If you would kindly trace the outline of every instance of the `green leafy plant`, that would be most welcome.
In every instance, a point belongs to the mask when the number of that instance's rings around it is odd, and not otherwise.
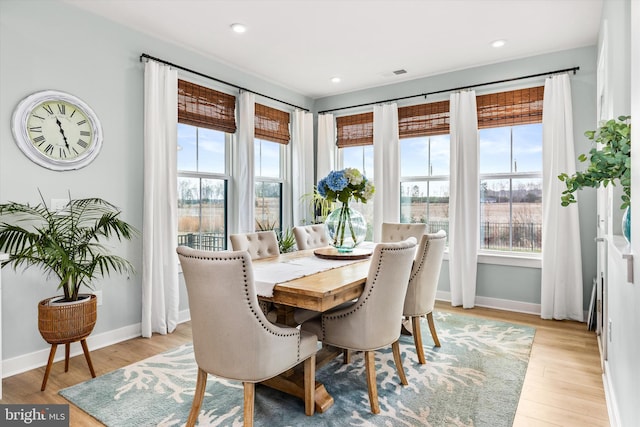
[[[335,209],[335,203],[322,196],[318,191],[317,186],[314,186],[314,190],[312,192],[306,193],[301,196],[301,200],[306,203],[314,214],[314,218],[316,219],[316,223],[322,223],[329,213]]]
[[[285,253],[292,252],[295,248],[296,240],[295,242],[295,237],[291,229],[287,228],[284,230],[278,230],[275,226],[276,222],[270,223],[266,219],[264,223],[256,220],[256,226],[259,231],[266,231],[273,230],[275,233],[278,241],[279,249],[280,253]]]
[[[28,268],[34,266],[41,267],[49,276],[56,276],[59,280],[58,289],[62,288],[64,295],[64,301],[75,301],[82,286],[93,288],[92,283],[94,279],[108,275],[113,271],[120,273],[133,272],[133,265],[124,258],[109,253],[108,248],[101,243],[101,239],[117,238],[120,242],[124,239],[129,240],[138,233],[136,229],[119,218],[121,211],[113,205],[100,198],[70,199],[66,206],[60,211],[49,210],[41,195],[42,202],[36,206],[12,202],[0,205],[0,250],[9,254],[9,258],[2,262],[1,266],[10,265],[16,270],[20,267]]]
[[[577,158],[582,162],[589,160],[589,165],[585,171],[580,171],[570,176],[564,172],[557,177],[566,184],[566,188],[563,192],[561,198],[562,207],[576,202],[574,192],[586,187],[598,188],[601,184],[605,186],[610,185],[616,185],[616,181],[620,183],[623,189],[621,210],[630,205],[631,179],[631,127],[629,122],[630,116],[621,116],[616,119],[612,119],[605,122],[596,130],[586,131],[585,136],[596,143],[601,144],[601,148],[593,147],[589,152],[589,156],[582,154]]]

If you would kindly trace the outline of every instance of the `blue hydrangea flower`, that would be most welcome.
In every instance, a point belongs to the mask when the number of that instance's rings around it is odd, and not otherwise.
[[[332,171],[326,178],[326,184],[330,190],[335,192],[339,192],[343,190],[349,183],[349,182],[343,171]]]
[[[317,185],[317,189],[318,193],[321,197],[326,198],[327,196],[326,189],[327,191],[327,186],[326,179],[328,178],[324,178],[320,180]]]

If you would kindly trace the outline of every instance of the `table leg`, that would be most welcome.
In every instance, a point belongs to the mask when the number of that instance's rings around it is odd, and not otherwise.
[[[304,400],[304,375],[303,364],[301,364],[280,375],[260,383],[265,386],[281,391]],[[315,392],[315,411],[321,414],[333,405],[334,401],[333,397],[328,393],[325,387],[322,383],[316,381]],[[316,370],[330,362],[334,358],[342,354],[342,350],[334,347],[324,346],[316,355]]]

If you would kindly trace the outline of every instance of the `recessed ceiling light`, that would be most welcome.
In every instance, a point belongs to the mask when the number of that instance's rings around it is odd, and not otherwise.
[[[242,33],[246,32],[247,29],[245,25],[240,23],[235,23],[230,26],[233,31],[237,33]]]
[[[504,46],[506,44],[506,40],[500,39],[501,40],[496,40],[492,42],[491,41],[491,46],[495,48],[499,48]]]
[[[334,83],[339,83],[341,82],[341,78],[339,77],[333,77],[332,79],[331,77],[331,82]]]

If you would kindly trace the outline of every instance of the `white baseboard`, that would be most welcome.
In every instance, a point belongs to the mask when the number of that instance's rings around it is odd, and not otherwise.
[[[604,360],[604,371],[602,377],[609,419],[610,427],[618,427],[621,425],[619,421],[620,419],[617,403],[613,387],[610,381],[610,376],[607,374],[609,370],[608,361]]]
[[[540,304],[527,303],[518,301],[508,300],[488,297],[476,296],[475,301],[475,305],[481,307],[531,314],[540,315]],[[436,297],[438,300],[450,302],[451,300],[451,296],[450,292],[444,291],[437,291]]]
[[[46,366],[49,357],[50,347],[45,349],[8,359],[2,360],[2,373],[4,378],[25,372],[39,367]],[[87,339],[87,344],[91,352],[92,351],[124,341],[141,336],[141,324],[137,323],[114,330],[108,331],[98,334],[92,334]],[[82,348],[79,342],[71,343],[70,353],[70,357],[72,357],[83,354]],[[184,310],[179,312],[178,319],[178,323],[182,323],[190,320],[190,314],[189,310]],[[64,360],[64,346],[59,346],[56,353],[55,362]]]

